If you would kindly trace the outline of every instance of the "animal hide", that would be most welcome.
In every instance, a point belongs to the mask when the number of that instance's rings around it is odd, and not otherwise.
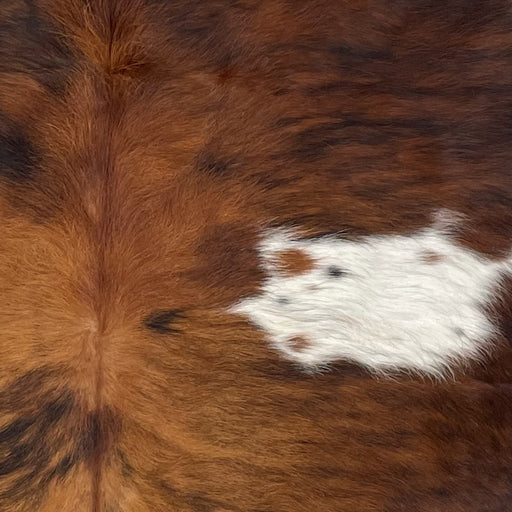
[[[511,2],[505,0],[0,0],[0,512],[512,512],[512,121],[512,59]]]

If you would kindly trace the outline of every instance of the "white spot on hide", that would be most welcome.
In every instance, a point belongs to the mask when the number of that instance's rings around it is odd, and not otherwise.
[[[232,312],[243,315],[266,333],[271,345],[287,358],[310,370],[322,368],[337,360],[355,361],[378,373],[398,369],[417,371],[440,376],[458,362],[475,359],[489,349],[488,341],[496,330],[483,308],[492,301],[502,273],[512,270],[511,259],[496,263],[455,243],[441,220],[447,220],[444,212],[434,225],[413,235],[371,236],[354,241],[328,236],[310,240],[297,238],[292,231],[278,230],[267,232],[260,246],[262,261],[268,275],[259,296],[245,299],[231,308]],[[316,262],[312,270],[296,276],[283,275],[276,264],[276,256],[286,250],[300,250]],[[306,341],[301,350],[295,350],[292,340],[298,338]],[[440,256],[433,262],[424,260],[426,251]]]

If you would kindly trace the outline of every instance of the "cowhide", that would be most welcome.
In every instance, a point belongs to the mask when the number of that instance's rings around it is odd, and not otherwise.
[[[0,512],[512,512],[512,22],[510,0],[0,0]]]

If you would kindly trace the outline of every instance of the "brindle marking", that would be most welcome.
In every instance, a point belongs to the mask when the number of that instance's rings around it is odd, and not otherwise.
[[[225,510],[251,512],[510,511],[512,463],[510,278],[487,309],[500,326],[484,359],[455,371],[454,379],[437,382],[403,373],[391,380],[373,378],[361,367],[342,361],[313,374],[279,358],[246,321],[226,311],[241,299],[257,296],[265,277],[256,248],[264,229],[289,226],[306,238],[408,235],[428,226],[433,213],[445,207],[464,216],[455,234],[456,242],[495,260],[511,252],[512,199],[511,146],[512,68],[509,0],[431,2],[302,0],[175,0],[2,0],[0,8],[0,510],[22,512],[125,512]],[[332,285],[349,279],[342,264],[324,276]]]

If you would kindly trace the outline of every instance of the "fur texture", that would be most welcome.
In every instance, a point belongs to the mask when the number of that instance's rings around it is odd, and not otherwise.
[[[511,275],[498,275],[511,251],[512,202],[511,143],[511,41],[509,1],[346,0],[0,0],[0,512],[502,512],[512,510]],[[321,272],[328,272],[321,288],[303,299],[313,322],[335,343],[312,362],[331,361],[327,372],[308,372],[267,343],[286,330],[296,352],[307,351],[312,339],[323,351],[327,340],[283,304],[278,326],[259,330],[249,320],[262,311],[270,285],[286,292]],[[394,313],[383,316],[381,327],[401,339],[400,355],[418,337],[420,350],[435,347],[422,364],[417,352],[399,362],[375,332],[376,312],[384,311],[383,280],[399,284],[412,277],[417,292],[410,300],[399,292],[396,303],[431,322],[431,338],[413,317],[408,331]],[[374,310],[361,311],[361,330],[346,332],[318,302],[330,288],[344,296],[353,312],[355,296]],[[376,379],[354,340],[369,344],[372,369],[377,348],[404,371]],[[278,232],[282,278],[267,274],[268,253],[259,243],[274,240]],[[461,216],[456,231],[448,237],[432,224],[432,216],[444,210]],[[454,350],[465,364],[449,366],[453,375],[436,381],[424,377],[440,370]],[[356,283],[350,272],[376,271]],[[249,318],[232,311],[240,303],[247,311]],[[339,333],[350,334],[351,354]],[[407,375],[413,365],[424,372]]]
[[[312,370],[327,366],[334,361],[343,359],[357,362],[376,372],[388,372],[396,369],[417,371],[439,377],[450,372],[453,366],[485,356],[491,350],[490,342],[496,331],[484,308],[501,292],[501,281],[512,272],[512,256],[500,262],[490,261],[453,243],[447,228],[429,228],[415,234],[368,237],[353,241],[326,236],[311,240],[303,240],[287,231],[270,232],[261,244],[260,251],[269,277],[263,287],[261,296],[245,299],[233,308],[233,312],[246,315],[257,325],[267,332],[274,347],[288,359]],[[278,265],[279,255],[290,251],[300,251],[315,264],[312,269],[294,276],[284,275]],[[302,341],[297,348],[297,338]]]

